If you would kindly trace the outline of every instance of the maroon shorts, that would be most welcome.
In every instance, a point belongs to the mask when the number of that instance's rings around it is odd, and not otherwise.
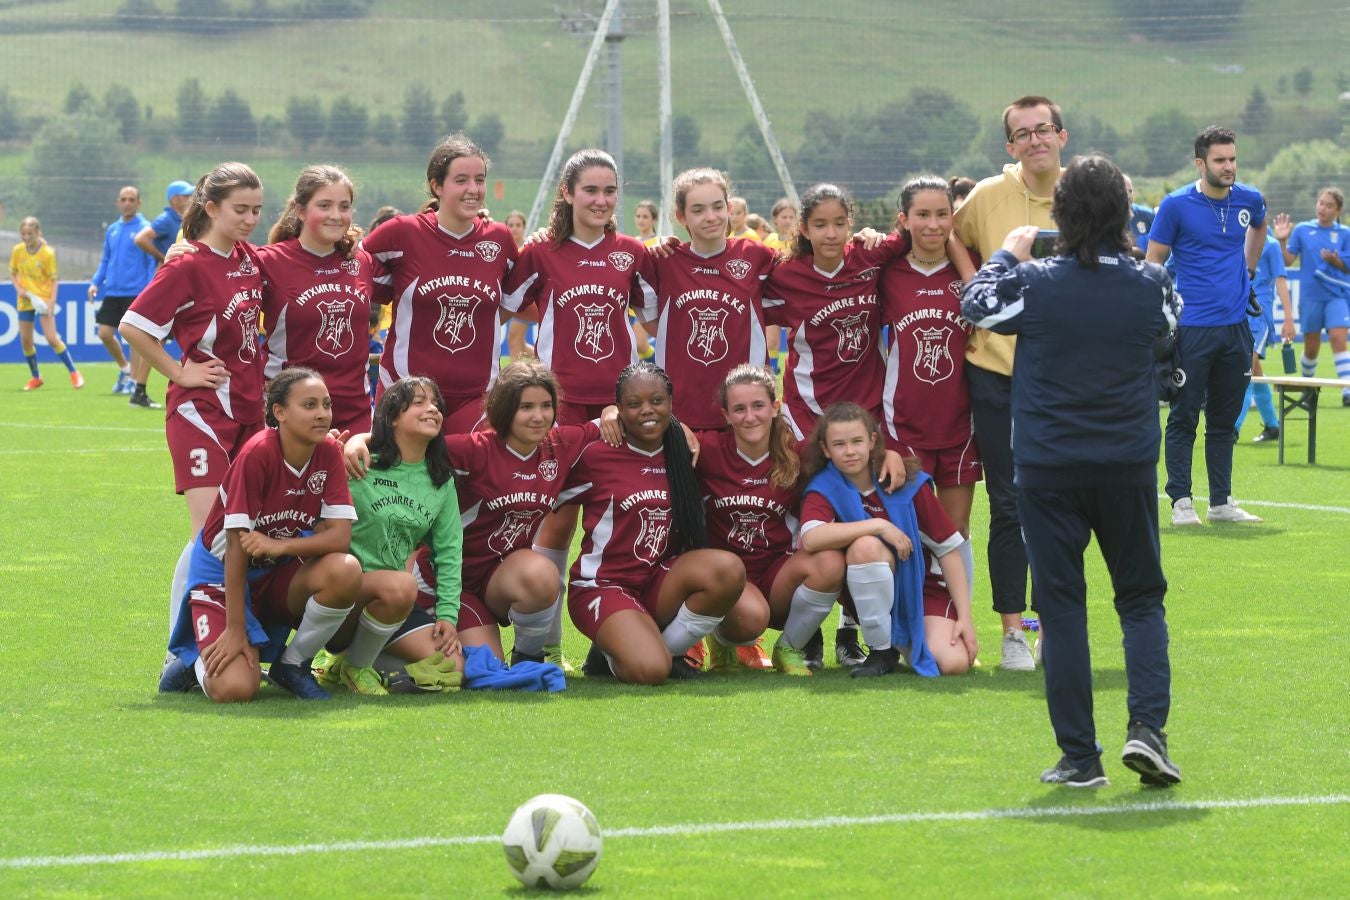
[[[457,632],[474,628],[495,625],[499,627],[508,627],[511,623],[509,617],[498,617],[494,615],[479,595],[466,590],[460,594],[460,605],[456,625]]]
[[[299,624],[299,617],[292,616],[288,608],[287,600],[290,584],[304,563],[297,558],[276,567],[266,575],[249,583],[249,601],[252,614],[261,624],[284,623],[294,628]],[[192,587],[189,593],[189,604],[194,633],[199,652],[211,645],[223,634],[227,621],[224,586],[219,584],[201,584]]]
[[[755,561],[746,562],[746,583],[755,585],[760,591],[766,600],[771,596],[772,585],[778,574],[786,563],[791,559],[791,552]]]
[[[341,404],[334,403],[331,428],[341,432],[345,431],[352,435],[370,432],[372,428],[372,413],[368,396],[364,404],[350,402]]]
[[[972,437],[962,445],[936,450],[919,449],[911,451],[919,458],[923,470],[931,476],[936,487],[950,487],[973,484],[982,480],[983,476],[982,465],[975,442]]]
[[[557,424],[564,425],[582,425],[593,420],[599,419],[602,412],[608,404],[604,403],[596,404],[575,403],[561,400],[558,405],[557,416]]]
[[[662,585],[670,570],[669,563],[662,563],[654,569],[650,580],[636,592],[626,587],[610,583],[602,583],[595,586],[584,586],[574,583],[569,586],[567,601],[569,614],[575,627],[590,640],[595,641],[600,628],[609,617],[622,610],[635,610],[651,616]]]
[[[925,593],[923,601],[925,616],[941,617],[951,620],[956,620],[957,616],[954,603],[949,596],[935,596]]]
[[[217,488],[223,483],[229,466],[246,441],[264,427],[259,423],[243,424],[226,416],[217,408],[189,401],[170,412],[166,419],[166,437],[174,470],[176,492],[180,494],[191,488]]]

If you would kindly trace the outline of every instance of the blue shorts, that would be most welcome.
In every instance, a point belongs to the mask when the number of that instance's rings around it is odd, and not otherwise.
[[[34,309],[18,310],[18,320],[21,322],[27,322],[32,323],[36,321],[36,313]]]
[[[1323,330],[1350,328],[1350,305],[1344,297],[1325,300],[1300,300],[1300,323],[1302,332],[1306,335],[1319,333]]]
[[[1253,341],[1253,351],[1260,359],[1264,359],[1268,345],[1277,339],[1273,316],[1273,298],[1262,298],[1262,315],[1248,317],[1248,323]]]
[[[169,651],[179,658],[190,669],[200,656],[193,625],[189,599],[192,588],[200,584],[224,584],[224,564],[204,546],[200,533],[192,548],[187,576],[187,590],[181,599],[176,622],[170,637]],[[260,660],[265,663],[274,661],[284,647],[291,629],[288,623],[270,623],[265,627],[254,615],[251,599],[245,606],[246,628],[250,644],[260,648]],[[261,569],[250,568],[248,575],[249,584],[272,572],[270,567]]]

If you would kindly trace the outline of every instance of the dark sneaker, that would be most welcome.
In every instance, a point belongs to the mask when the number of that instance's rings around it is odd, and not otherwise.
[[[131,406],[136,406],[149,409],[163,409],[162,404],[153,400],[145,393],[133,393],[129,399],[128,404]]]
[[[527,654],[513,649],[510,658],[510,665],[513,666],[519,662],[532,662],[541,664],[545,662],[545,656],[542,652],[537,655]]]
[[[321,688],[316,681],[309,666],[304,664],[287,664],[279,661],[272,664],[268,673],[268,679],[275,685],[303,700],[325,700],[330,699],[329,693]]]
[[[841,666],[847,668],[854,668],[864,663],[867,658],[859,641],[857,628],[847,627],[836,630],[835,647],[836,662]]]
[[[1181,779],[1179,770],[1167,755],[1166,735],[1140,722],[1130,723],[1122,755],[1122,761],[1125,766],[1139,774],[1141,782],[1146,785],[1164,787],[1179,783]]]
[[[1110,786],[1105,774],[1099,758],[1082,769],[1070,762],[1066,756],[1062,756],[1054,767],[1043,772],[1040,777],[1040,782],[1073,788],[1093,788]]]
[[[598,644],[592,643],[591,647],[583,664],[581,671],[586,677],[600,677],[609,678],[614,676],[608,661],[598,646]]]
[[[673,657],[669,676],[669,680],[691,680],[703,677],[703,671],[692,664],[686,656]]]
[[[894,647],[879,650],[873,649],[861,664],[853,668],[850,673],[851,677],[862,677],[881,676],[893,673],[900,667],[900,652]]]
[[[1277,441],[1280,435],[1280,429],[1277,427],[1266,427],[1259,433],[1253,437],[1252,442],[1259,443],[1273,441]]]
[[[823,668],[823,633],[819,628],[802,649],[802,656],[808,669],[817,670]]]
[[[181,660],[175,656],[167,660],[162,670],[157,690],[161,693],[184,693],[193,691],[199,687],[194,668],[185,665]]]

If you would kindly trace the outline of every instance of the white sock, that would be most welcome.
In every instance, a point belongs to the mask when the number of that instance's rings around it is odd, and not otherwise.
[[[1301,373],[1303,377],[1314,377],[1316,371],[1317,359],[1310,359],[1306,354],[1302,354],[1300,359],[1301,369]]]
[[[798,586],[791,599],[789,613],[782,632],[782,639],[786,645],[795,649],[802,649],[821,625],[838,599],[840,592],[819,592],[803,584]]]
[[[554,606],[534,613],[520,613],[513,608],[507,613],[515,631],[514,652],[530,656],[541,656],[552,624],[555,620],[555,610],[561,610],[561,603],[555,603]]]
[[[686,604],[682,604],[675,617],[662,632],[662,637],[673,656],[682,656],[689,648],[709,634],[721,623],[722,617],[707,616],[692,612]]]
[[[187,583],[189,563],[196,537],[185,545],[175,566],[171,584],[171,593],[169,605],[169,633],[172,634],[188,587]]]
[[[404,620],[394,623],[384,623],[374,618],[368,610],[363,610],[358,619],[356,632],[344,655],[348,664],[357,668],[363,668],[371,666],[387,642],[402,625]]]
[[[838,628],[857,628],[859,624],[858,620],[852,615],[845,608],[841,608],[839,617]]]
[[[1339,353],[1335,353],[1333,357],[1336,376],[1339,379],[1350,379],[1350,349]]]
[[[969,593],[973,596],[974,580],[975,570],[972,544],[970,540],[966,539],[957,549],[961,559],[965,571]]]
[[[130,375],[130,365],[129,364],[119,367],[120,372],[124,375]]]
[[[747,641],[738,642],[732,641],[723,635],[720,625],[712,631],[712,637],[721,647],[743,647],[752,646],[757,642],[758,638],[753,638]]]
[[[894,601],[894,576],[889,566],[882,562],[847,565],[846,581],[853,600],[863,637],[871,650],[888,649],[891,645],[891,611]]]
[[[311,596],[307,601],[301,622],[290,642],[283,651],[279,661],[283,663],[297,665],[309,659],[331,639],[350,613],[353,607],[339,608],[329,608],[319,603]]]
[[[549,548],[534,543],[531,550],[544,556],[554,563],[559,572],[559,587],[558,600],[552,609],[553,617],[544,641],[544,645],[560,645],[562,638],[563,599],[565,595],[568,569],[568,551]]]

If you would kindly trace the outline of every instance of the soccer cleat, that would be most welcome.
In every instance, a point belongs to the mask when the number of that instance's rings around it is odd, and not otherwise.
[[[614,676],[608,660],[598,646],[593,643],[582,666],[582,673],[587,677],[600,677],[609,678]]]
[[[1073,788],[1094,788],[1110,786],[1105,774],[1099,758],[1093,761],[1090,765],[1080,768],[1071,763],[1066,756],[1062,756],[1055,766],[1044,771],[1040,777],[1040,782]]]
[[[308,667],[302,664],[290,664],[277,661],[270,666],[267,679],[277,686],[303,700],[330,700],[330,695],[318,685]]]
[[[817,629],[813,636],[809,639],[801,651],[805,664],[809,669],[816,670],[823,668],[823,635],[821,630]]]
[[[1014,627],[1008,627],[1005,631],[1002,643],[1000,668],[1010,671],[1034,671],[1036,666],[1035,660],[1021,629]]]
[[[455,662],[439,651],[428,657],[405,665],[406,681],[410,682],[412,690],[407,692],[429,692],[444,691],[451,692],[459,690],[463,682],[463,674],[456,670]]]
[[[727,646],[716,640],[717,639],[710,635],[696,646],[706,645],[706,651],[710,669],[715,671],[720,670],[728,670],[737,668],[739,662],[737,652],[739,648],[735,646]],[[688,654],[685,658],[688,660]]]
[[[544,646],[544,661],[551,663],[561,668],[566,675],[572,675],[576,673],[576,669],[573,665],[564,655],[560,644],[553,644]]]
[[[1181,782],[1180,771],[1167,755],[1166,735],[1140,722],[1133,722],[1128,726],[1127,737],[1122,754],[1122,764],[1140,775],[1141,783],[1151,786],[1167,787]]]
[[[513,666],[520,662],[546,663],[547,661],[543,652],[537,655],[527,654],[517,650],[513,649],[510,658],[510,666]]]
[[[1042,665],[1043,661],[1043,639],[1038,635],[1033,644],[1033,660],[1036,666]]]
[[[134,406],[150,409],[162,409],[163,405],[153,400],[146,393],[136,392],[129,397],[128,404]]]
[[[1202,524],[1194,508],[1191,497],[1183,497],[1173,503],[1171,513],[1172,525],[1177,527],[1198,526]]]
[[[773,664],[764,646],[762,634],[751,645],[738,646],[736,650],[738,661],[741,666],[749,669],[764,670],[769,670],[773,668]]]
[[[159,693],[188,693],[200,687],[193,667],[186,666],[181,660],[174,656],[165,662],[159,681],[158,688]]]
[[[1262,431],[1252,438],[1252,443],[1259,443],[1279,440],[1280,429],[1277,427],[1266,426]]]
[[[112,391],[113,395],[128,393],[131,380],[128,373],[119,371],[119,375]]]
[[[868,658],[858,639],[858,629],[853,627],[837,628],[835,642],[835,652],[836,662],[841,666],[847,668],[853,668],[863,664]]]
[[[79,389],[83,388],[85,384],[85,380],[82,374],[77,370],[70,372],[70,378],[73,389]]]
[[[668,677],[671,680],[691,680],[703,677],[703,670],[695,666],[687,656],[672,657],[671,671]]]
[[[684,656],[690,666],[701,671],[703,670],[707,653],[704,641],[700,640],[690,647]]]
[[[388,696],[389,692],[378,672],[372,667],[359,667],[351,665],[344,665],[339,672],[342,683],[346,685],[351,692],[367,696]]]
[[[801,650],[789,646],[783,640],[781,635],[772,648],[772,665],[778,671],[786,675],[795,676],[812,676],[812,671],[808,666]]]
[[[342,685],[341,673],[345,665],[345,657],[341,654],[333,654],[322,647],[315,655],[310,664],[310,670],[317,684],[322,688],[331,691]]]
[[[1234,498],[1229,495],[1227,504],[1211,505],[1205,518],[1208,523],[1259,523],[1264,520],[1239,508]]]
[[[34,376],[28,380],[23,389],[25,391],[33,391],[43,386],[44,382],[40,377]]]
[[[1343,407],[1350,407],[1350,393],[1342,393],[1342,403]]]
[[[895,647],[880,649],[873,649],[866,657],[863,663],[852,668],[850,677],[872,677],[888,675],[900,669],[900,653]]]

